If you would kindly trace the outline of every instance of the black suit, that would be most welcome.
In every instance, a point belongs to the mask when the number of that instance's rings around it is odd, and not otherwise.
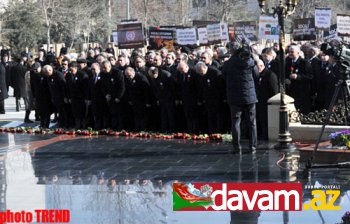
[[[103,87],[105,90],[106,95],[110,95],[111,99],[107,102],[109,111],[109,113],[107,116],[107,121],[110,120],[111,122],[109,126],[114,129],[123,129],[123,117],[121,103],[122,102],[125,90],[125,83],[124,76],[120,70],[115,69],[111,68],[113,69],[109,72],[104,74],[105,78],[103,80]]]
[[[141,75],[143,74],[136,73],[134,79],[126,78],[125,82],[126,88],[126,92],[125,96],[127,101],[131,105],[134,117],[135,131],[145,131],[147,126],[148,116],[148,111],[146,105],[150,105],[150,99],[149,95],[150,91],[150,84],[145,76]]]
[[[68,119],[67,114],[65,107],[65,99],[69,99],[67,97],[67,90],[66,81],[64,76],[61,72],[57,71],[54,70],[52,75],[48,77],[48,82],[49,88],[51,95],[51,99],[55,107],[55,108],[58,113],[58,121],[59,127],[67,127],[67,123]]]
[[[211,135],[211,133],[221,133],[223,130],[223,104],[226,98],[225,91],[225,85],[223,77],[218,70],[208,66],[207,72],[204,76],[200,74],[198,79],[200,90],[200,94],[201,101],[205,103],[205,106],[208,113],[208,131]]]
[[[290,80],[290,85],[287,86],[287,94],[294,98],[295,102],[295,106],[298,111],[299,109],[302,114],[308,114],[311,110],[311,85],[313,77],[313,73],[311,65],[308,61],[300,57],[293,63],[291,58],[286,58],[286,79]],[[291,73],[297,73],[297,79],[291,79],[289,77]]]
[[[40,116],[40,126],[43,128],[49,128],[50,118],[50,116],[53,111],[53,106],[51,96],[51,94],[48,81],[48,76],[47,76],[42,73],[36,74],[38,73],[33,73],[33,75],[31,79],[33,78],[34,89],[33,96],[35,99],[37,109],[38,108]]]
[[[198,111],[199,93],[200,89],[198,81],[199,76],[194,69],[190,68],[189,67],[189,71],[185,74],[181,74],[179,71],[177,77],[178,75],[180,89],[179,91],[185,115],[187,126],[187,130],[191,133],[198,133],[199,129],[199,109]]]
[[[173,132],[175,127],[175,111],[176,89],[176,84],[174,80],[171,76],[170,73],[163,70],[159,70],[159,74],[157,78],[151,80],[151,86],[154,94],[156,98],[159,103],[161,114],[161,128],[163,132]]]
[[[278,93],[278,82],[276,74],[269,70],[265,68],[259,75],[257,78],[256,83],[257,95],[258,101],[256,111],[257,109],[257,122],[258,136],[262,139],[267,140],[268,138],[268,105],[267,101],[273,96]]]
[[[277,75],[277,80],[279,80],[280,70],[279,66],[279,62],[278,59],[274,59],[270,61],[265,64],[265,67],[274,73],[275,73],[276,77]]]
[[[334,64],[332,65],[328,63],[321,63],[321,66],[320,73],[317,80],[316,93],[316,109],[319,110],[328,109],[334,92],[335,90],[335,85],[337,81],[337,66]]]
[[[313,77],[311,85],[311,96],[314,96],[316,94],[317,90],[317,84],[318,80],[320,77],[321,68],[322,64],[321,60],[317,57],[313,57],[309,62],[311,63]]]
[[[91,102],[92,111],[94,122],[94,126],[97,130],[105,128],[105,123],[106,114],[108,114],[108,110],[106,98],[106,94],[107,94],[103,84],[104,82],[103,80],[107,78],[107,74],[105,73],[99,73],[99,74],[92,76],[90,80],[89,81],[89,85],[88,98]]]
[[[75,128],[78,129],[82,128],[84,117],[85,119],[86,111],[86,105],[85,101],[88,97],[88,78],[87,74],[81,71],[76,71],[78,72],[74,75],[75,74],[70,74],[69,78],[67,80],[68,93],[68,97],[71,101],[71,107],[74,119],[75,124]]]

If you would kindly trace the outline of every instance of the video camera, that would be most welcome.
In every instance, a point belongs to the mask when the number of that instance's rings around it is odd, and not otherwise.
[[[325,54],[331,56],[332,56],[338,61],[339,67],[339,74],[349,76],[350,70],[350,48],[346,47],[344,43],[338,42],[334,42],[332,43],[325,43],[321,45],[321,51]]]

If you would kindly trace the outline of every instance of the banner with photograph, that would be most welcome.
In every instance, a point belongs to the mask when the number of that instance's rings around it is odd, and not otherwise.
[[[316,7],[315,10],[315,25],[316,29],[329,30],[329,29],[331,25],[331,19],[332,13],[331,8],[322,8]]]
[[[196,45],[197,43],[197,38],[196,29],[194,28],[189,28],[185,29],[177,29],[176,32],[177,44],[182,45]]]
[[[167,30],[152,28],[150,28],[149,31],[149,43],[150,49],[156,49],[158,50],[164,47],[168,49],[169,50],[173,50],[174,48],[174,41],[175,43],[174,36],[174,31],[172,30]]]
[[[350,36],[350,15],[346,15],[338,14],[337,17],[337,35],[340,36]]]
[[[269,40],[278,40],[279,38],[278,23],[278,19],[273,17],[267,16],[260,16],[259,23],[259,38]]]
[[[244,39],[248,42],[253,42],[258,40],[257,33],[257,29],[256,22],[254,21],[250,22],[248,21],[246,22],[236,22],[229,26],[230,38],[230,40],[236,40],[240,42],[241,41]]]
[[[144,45],[144,37],[142,23],[129,23],[125,24],[118,24],[117,28],[118,36],[118,47],[121,49],[142,48]]]
[[[206,45],[208,44],[208,40],[207,29],[206,27],[199,27],[201,28],[197,28],[198,38],[199,44],[202,45]]]
[[[293,20],[293,39],[296,41],[312,40],[316,40],[315,20],[314,18],[306,18],[304,19],[297,19]]]
[[[333,24],[332,26],[331,24],[329,31],[324,31],[323,36],[323,40],[326,41],[333,39],[336,39],[337,37],[337,24]]]
[[[221,33],[221,41],[226,42],[230,41],[229,40],[228,26],[227,23],[220,23]]]

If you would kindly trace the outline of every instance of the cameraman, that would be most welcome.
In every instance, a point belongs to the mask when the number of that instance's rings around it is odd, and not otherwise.
[[[254,68],[255,64],[250,54],[250,51],[248,46],[241,47],[239,43],[230,43],[230,50],[232,55],[230,59],[224,63],[222,73],[226,81],[227,101],[230,107],[232,124],[232,132],[234,153],[242,154],[242,148],[240,142],[241,135],[240,130],[241,117],[242,113],[245,113],[248,123],[250,136],[249,141],[249,152],[255,153],[257,142],[256,113],[256,106],[257,100],[254,81]]]

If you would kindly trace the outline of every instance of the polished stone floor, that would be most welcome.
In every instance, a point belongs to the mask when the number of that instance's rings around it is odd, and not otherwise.
[[[256,155],[245,154],[241,156],[229,154],[230,145],[219,143],[196,143],[192,141],[172,140],[152,140],[130,139],[119,137],[72,137],[66,136],[14,134],[2,133],[0,137],[0,167],[1,195],[0,206],[2,210],[10,209],[14,211],[41,209],[69,209],[71,213],[71,223],[78,224],[84,223],[123,224],[147,224],[168,223],[181,224],[185,223],[198,224],[244,223],[275,224],[287,223],[294,224],[321,223],[334,224],[341,221],[341,217],[350,207],[349,188],[350,170],[327,169],[315,171],[307,175],[290,170],[298,170],[297,154],[279,163],[283,154],[268,148],[268,144],[261,145]],[[172,191],[171,184],[175,181],[204,182],[281,182],[298,181],[304,184],[340,184],[342,188],[342,197],[338,202],[341,206],[341,211],[308,211],[284,213],[278,212],[269,212],[241,214],[225,212],[172,212]],[[304,193],[303,201],[309,201],[308,192]]]

